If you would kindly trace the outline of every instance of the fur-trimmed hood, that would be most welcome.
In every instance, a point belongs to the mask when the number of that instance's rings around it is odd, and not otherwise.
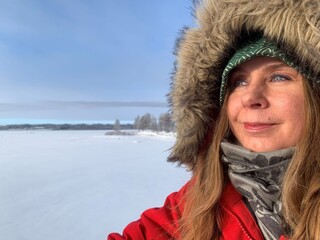
[[[236,50],[239,44],[251,34],[258,33],[275,42],[282,50],[296,59],[297,64],[310,72],[312,80],[317,81],[320,72],[320,0],[314,0],[202,0],[195,2],[195,14],[196,26],[184,29],[182,35],[177,42],[176,53],[176,68],[172,78],[171,92],[169,94],[169,100],[176,125],[177,139],[168,160],[192,167],[196,164],[196,160],[207,139],[208,133],[216,121],[220,111],[219,100],[219,91],[222,72],[228,61]]]

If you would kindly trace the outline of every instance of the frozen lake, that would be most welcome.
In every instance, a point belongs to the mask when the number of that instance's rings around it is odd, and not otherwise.
[[[169,153],[168,149],[173,145],[175,138],[171,136],[141,134],[133,136],[106,136],[104,131],[40,131],[0,131],[0,240],[7,240],[92,240],[105,239],[107,234],[114,231],[120,232],[131,221],[137,219],[142,211],[151,207],[161,206],[169,193],[177,190],[189,179],[190,173],[165,161]]]

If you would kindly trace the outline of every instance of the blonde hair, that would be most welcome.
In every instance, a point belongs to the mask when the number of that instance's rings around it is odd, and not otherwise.
[[[284,217],[289,229],[286,233],[291,240],[306,239],[320,239],[320,93],[316,90],[312,90],[309,81],[304,81],[306,113],[306,125],[301,140],[296,146],[296,150],[291,163],[285,175],[283,183],[282,201],[284,210]],[[226,109],[226,103],[224,103],[217,122],[208,133],[209,142],[203,144],[210,144],[209,149],[199,154],[193,174],[193,178],[185,198],[185,209],[181,218],[180,239],[187,240],[202,240],[219,239],[221,226],[221,214],[219,206],[219,201],[225,185],[226,178],[221,161],[220,144],[223,138],[227,136],[229,131],[228,120]]]
[[[220,143],[226,134],[228,127],[228,121],[226,112],[223,107],[215,126],[213,125],[208,137],[211,139],[209,150],[198,155],[197,164],[194,169],[192,183],[189,188],[186,197],[185,209],[181,219],[181,226],[180,230],[181,238],[185,240],[212,239],[219,238],[220,220],[220,215],[219,200],[225,184],[225,178],[222,164],[220,160]]]
[[[303,239],[320,239],[320,98],[318,86],[312,89],[308,80],[304,85],[306,113],[306,123],[303,135],[300,141],[297,145],[295,154],[293,159],[287,170],[283,181],[282,198],[285,220],[292,230],[290,239],[294,240]]]

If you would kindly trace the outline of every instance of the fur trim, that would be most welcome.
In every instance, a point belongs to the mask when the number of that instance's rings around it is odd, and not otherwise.
[[[192,167],[196,164],[197,157],[203,149],[209,131],[215,123],[219,114],[219,93],[220,81],[223,69],[241,41],[253,33],[259,33],[277,43],[282,50],[296,59],[298,65],[312,72],[312,78],[317,80],[320,73],[320,1],[315,0],[203,0],[195,3],[195,15],[197,26],[193,28],[184,29],[181,37],[178,42],[176,52],[177,57],[175,71],[172,77],[171,90],[168,96],[176,125],[177,139],[168,160]]]

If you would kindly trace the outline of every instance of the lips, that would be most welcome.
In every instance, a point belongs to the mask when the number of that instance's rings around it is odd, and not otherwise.
[[[245,129],[253,131],[259,131],[268,129],[274,126],[276,124],[272,123],[259,123],[261,122],[254,123],[248,122],[244,122],[243,124]]]

